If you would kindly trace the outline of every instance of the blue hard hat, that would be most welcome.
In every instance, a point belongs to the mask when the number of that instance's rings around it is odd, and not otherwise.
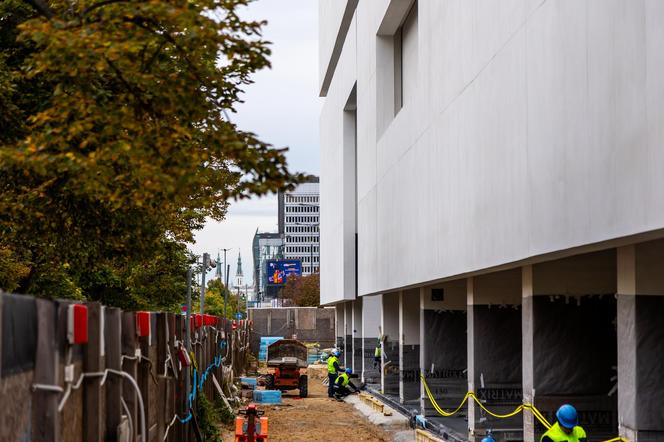
[[[345,373],[350,374],[352,374],[352,370],[350,367],[345,369]]]
[[[556,417],[560,425],[567,429],[571,429],[578,425],[578,415],[576,409],[572,405],[568,404],[564,404],[558,409],[556,413]]]
[[[483,438],[481,442],[496,442],[494,438],[490,435],[487,435],[487,436]]]
[[[334,350],[333,355],[337,357],[339,357],[341,354],[342,353],[338,350]]]

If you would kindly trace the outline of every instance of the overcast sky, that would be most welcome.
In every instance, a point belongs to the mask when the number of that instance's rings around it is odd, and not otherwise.
[[[236,114],[230,114],[231,119],[242,129],[256,133],[261,140],[278,147],[289,147],[288,162],[291,170],[319,175],[319,147],[318,122],[321,100],[318,96],[318,2],[314,0],[255,0],[243,13],[246,18],[269,21],[264,30],[264,38],[272,43],[271,69],[263,70],[254,76],[255,83],[246,87],[243,98],[245,102],[239,105]],[[252,284],[252,266],[251,243],[257,227],[260,231],[277,231],[277,210],[276,195],[268,197],[238,202],[231,202],[229,213],[223,222],[208,221],[204,229],[196,234],[196,242],[189,247],[193,252],[199,254],[207,252],[216,257],[218,249],[232,248],[226,255],[231,268],[230,277],[233,282],[237,263],[238,251],[241,252],[245,283]]]

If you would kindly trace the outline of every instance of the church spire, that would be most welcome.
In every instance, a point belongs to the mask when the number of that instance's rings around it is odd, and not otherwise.
[[[238,253],[238,257],[237,266],[235,277],[235,287],[239,288],[243,287],[244,283],[243,279],[242,264],[241,257],[240,253]]]
[[[242,265],[241,256],[239,252],[238,255],[238,260],[237,265],[236,276],[243,276],[242,269]]]
[[[215,271],[215,277],[223,282],[222,275],[222,263],[220,255],[220,254],[219,250],[218,253],[216,263],[217,263]]]

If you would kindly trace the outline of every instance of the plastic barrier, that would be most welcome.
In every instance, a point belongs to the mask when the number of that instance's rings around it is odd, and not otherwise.
[[[258,403],[267,404],[280,404],[282,401],[282,392],[278,390],[255,390],[253,396],[254,402]]]

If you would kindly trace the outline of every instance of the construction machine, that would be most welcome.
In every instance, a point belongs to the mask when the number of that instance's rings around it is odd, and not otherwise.
[[[284,391],[288,390],[299,389],[299,396],[303,398],[307,397],[308,392],[307,359],[307,347],[302,343],[293,339],[282,339],[269,345],[267,355],[267,362],[268,374],[264,376],[266,389],[271,390],[279,390]]]
[[[239,411],[240,416],[236,416],[235,427],[235,442],[268,442],[268,417],[263,417],[264,411],[257,409],[255,404],[249,404],[246,409],[240,410]],[[258,422],[256,418],[259,418]]]

